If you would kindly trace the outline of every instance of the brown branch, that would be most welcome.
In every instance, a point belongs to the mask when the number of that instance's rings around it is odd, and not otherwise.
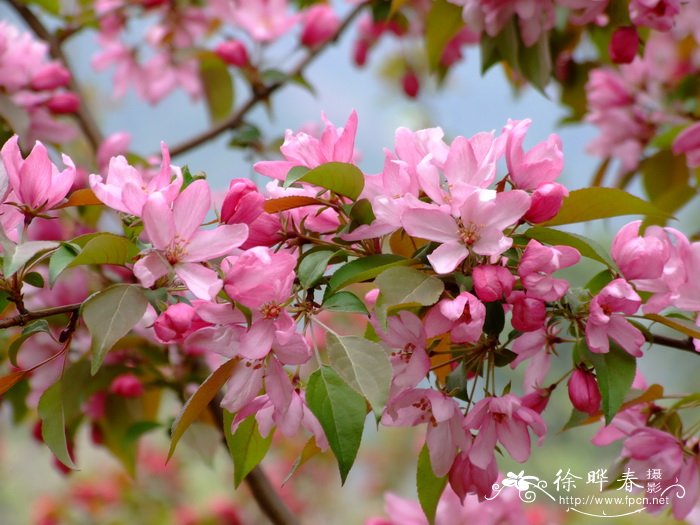
[[[683,339],[681,340],[661,335],[648,333],[645,337],[647,341],[653,344],[656,344],[689,352],[700,356],[700,352],[696,352],[692,338]]]
[[[170,153],[172,157],[182,154],[216,137],[225,131],[235,129],[243,124],[244,119],[248,112],[261,102],[266,100],[275,92],[286,85],[287,81],[278,81],[254,90],[249,99],[240,106],[238,110],[225,120],[211,128],[170,148]],[[336,42],[353,21],[369,3],[363,2],[355,7],[345,18],[332,38],[320,45],[310,50],[306,56],[288,74],[286,78],[290,79],[300,76],[311,62],[332,43]]]
[[[267,476],[260,466],[255,466],[246,477],[245,481],[262,512],[276,525],[298,525],[299,521],[278,495]],[[228,447],[223,430],[224,421],[223,416],[223,411],[220,405],[221,401],[221,394],[218,394],[209,404],[210,411],[218,427],[221,431],[222,439],[224,446],[228,451]]]
[[[33,320],[40,319],[63,314],[73,314],[79,310],[81,306],[81,303],[79,303],[43,309],[32,312],[21,313],[15,316],[6,319],[0,320],[0,329],[3,329],[15,326],[23,326]]]
[[[67,68],[70,73],[70,78],[68,86],[79,98],[81,102],[77,111],[74,116],[85,137],[95,153],[103,140],[102,134],[86,105],[86,100],[80,87],[75,80],[75,76],[69,62],[60,45],[60,41],[51,33],[48,30],[37,16],[25,5],[19,0],[6,0],[21,17],[37,36],[48,44],[50,53],[53,58],[59,61]]]

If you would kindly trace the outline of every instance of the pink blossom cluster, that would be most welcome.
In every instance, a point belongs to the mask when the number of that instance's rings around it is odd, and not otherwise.
[[[21,30],[6,21],[0,21],[0,100],[0,116],[7,120],[15,129],[22,134],[23,140],[31,141],[39,139],[55,142],[62,142],[71,138],[75,133],[73,126],[57,117],[74,113],[79,109],[80,101],[75,93],[66,89],[71,79],[70,74],[58,61],[48,59],[48,44],[35,39],[30,33]]]

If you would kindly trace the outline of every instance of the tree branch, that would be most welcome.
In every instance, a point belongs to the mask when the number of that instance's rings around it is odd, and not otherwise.
[[[287,81],[277,81],[254,91],[248,100],[240,106],[238,110],[225,120],[211,128],[177,145],[170,147],[170,153],[173,158],[199,146],[224,132],[241,126],[246,115],[252,109],[282,87],[286,85]],[[336,42],[353,21],[369,3],[363,2],[355,7],[345,18],[332,38],[320,45],[310,50],[306,56],[288,73],[287,78],[294,78],[300,76],[311,62],[332,43]]]
[[[252,493],[260,509],[271,521],[274,525],[298,525],[299,521],[278,495],[267,476],[260,466],[256,466],[252,470],[246,477],[245,481]],[[223,416],[223,411],[220,404],[222,398],[220,392],[209,404],[209,409],[218,427],[221,431],[222,440],[226,449],[228,448],[223,430],[224,421]]]
[[[74,116],[83,134],[95,153],[103,140],[102,134],[86,105],[86,100],[80,87],[75,80],[75,76],[68,60],[64,53],[56,36],[49,32],[41,21],[28,7],[18,0],[6,0],[40,39],[45,41],[48,45],[51,56],[62,63],[66,67],[70,73],[70,78],[68,86],[79,98],[81,102],[77,111]]]
[[[76,313],[80,308],[82,303],[78,303],[43,309],[32,312],[21,313],[15,316],[6,319],[0,320],[0,329],[3,329],[15,326],[23,326],[33,320],[45,318],[56,315]]]
[[[646,336],[646,340],[651,343],[681,350],[695,354],[700,356],[700,352],[696,352],[692,338],[683,339],[681,340],[661,335],[648,333]]]

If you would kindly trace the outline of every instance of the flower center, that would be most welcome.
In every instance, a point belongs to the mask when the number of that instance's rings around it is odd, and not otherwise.
[[[484,225],[476,224],[471,222],[465,225],[461,221],[458,221],[459,233],[460,237],[462,241],[465,245],[470,246],[477,242],[479,240],[481,231]]]
[[[260,311],[264,319],[271,319],[269,320],[277,319],[280,314],[282,310],[282,306],[275,303],[271,302],[265,304],[261,306]]]

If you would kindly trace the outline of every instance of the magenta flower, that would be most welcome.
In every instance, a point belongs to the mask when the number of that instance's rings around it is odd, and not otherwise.
[[[470,460],[469,455],[471,448],[471,444],[466,450],[462,450],[455,460],[449,474],[449,482],[451,487],[463,502],[467,494],[476,494],[480,502],[487,497],[491,496],[493,489],[493,484],[497,482],[499,474],[495,454],[491,453],[491,458],[486,467],[482,468],[478,467]]]
[[[469,453],[469,458],[474,465],[482,469],[486,469],[492,459],[496,443],[500,442],[514,459],[519,462],[525,462],[530,457],[530,437],[528,431],[529,427],[540,439],[540,444],[546,433],[546,425],[539,414],[533,410],[524,406],[519,398],[512,394],[507,394],[501,397],[491,397],[483,399],[476,404],[467,415],[464,421],[465,428],[480,430]]]
[[[632,22],[636,25],[640,26],[644,26],[661,31],[670,31],[674,24],[674,20],[680,11],[681,4],[680,0],[631,0],[629,7],[629,11]]]
[[[161,192],[152,193],[143,207],[143,220],[146,235],[153,245],[153,249],[148,252],[134,264],[134,273],[144,287],[152,287],[159,278],[166,276],[172,269],[194,295],[201,299],[212,299],[221,289],[223,284],[214,271],[200,263],[229,254],[246,240],[248,230],[246,225],[223,225],[211,230],[200,230],[199,228],[210,208],[210,190],[206,181],[199,180],[194,182],[177,197],[171,207]]]
[[[101,175],[93,174],[89,175],[89,183],[96,196],[110,208],[132,215],[141,217],[145,205],[150,195],[158,194],[162,197],[164,204],[170,206],[178,196],[183,180],[180,168],[170,165],[170,153],[165,143],[161,142],[162,161],[159,172],[152,174],[143,172],[130,165],[123,155],[111,158],[105,180]]]
[[[490,302],[502,300],[510,295],[515,282],[515,278],[512,274],[509,269],[502,266],[490,265],[484,265],[473,268],[472,273],[475,293],[479,299],[485,302]]]
[[[601,394],[595,376],[588,370],[581,368],[576,368],[572,374],[568,382],[568,394],[574,408],[593,416],[600,408]]]
[[[428,423],[426,440],[433,469],[437,476],[442,476],[448,473],[457,453],[457,449],[468,446],[465,432],[462,426],[463,419],[458,405],[454,399],[440,392],[430,389],[412,389],[406,390],[390,400],[382,417],[382,424],[386,426],[414,426],[424,423]]]
[[[491,190],[475,189],[465,200],[459,211],[459,216],[455,217],[443,208],[435,209],[412,208],[405,211],[402,220],[404,228],[410,235],[443,243],[427,257],[437,273],[443,274],[452,272],[471,252],[484,256],[498,256],[512,246],[512,239],[504,235],[503,230],[507,227],[516,223],[529,210],[530,198],[524,191],[516,190],[500,193]]]
[[[18,143],[19,137],[15,134],[3,146],[0,154],[14,197],[18,200],[17,204],[24,206],[31,213],[52,209],[64,199],[70,190],[76,177],[75,165],[67,155],[62,156],[63,162],[67,167],[61,171],[52,163],[47,150],[43,144],[37,141],[26,159],[23,159]],[[0,191],[6,195],[7,187],[3,188],[0,180]]]
[[[551,275],[558,270],[572,266],[580,261],[580,254],[576,249],[566,246],[545,246],[533,239],[529,241],[518,266],[518,273],[527,291],[527,296],[550,302],[560,299],[568,291],[569,285],[567,280],[555,278]]]
[[[623,279],[616,279],[604,287],[600,293],[593,298],[589,307],[589,316],[586,326],[586,339],[589,349],[596,353],[607,353],[609,349],[609,338],[613,339],[626,351],[634,357],[642,357],[641,348],[645,340],[644,336],[640,330],[626,320],[625,315],[634,315],[641,305],[641,300],[630,284]]]
[[[286,160],[276,161],[261,161],[254,165],[255,171],[263,175],[284,181],[290,169],[297,166],[304,166],[308,168],[314,168],[320,165],[331,161],[348,163],[352,162],[355,156],[354,144],[357,127],[357,113],[353,110],[344,128],[337,128],[323,115],[325,126],[319,138],[302,131],[294,133],[290,130],[286,130],[284,144],[279,148]]]
[[[340,20],[331,7],[327,4],[316,4],[305,11],[303,15],[301,41],[302,45],[312,48],[317,46],[327,41],[334,36],[340,24]]]

